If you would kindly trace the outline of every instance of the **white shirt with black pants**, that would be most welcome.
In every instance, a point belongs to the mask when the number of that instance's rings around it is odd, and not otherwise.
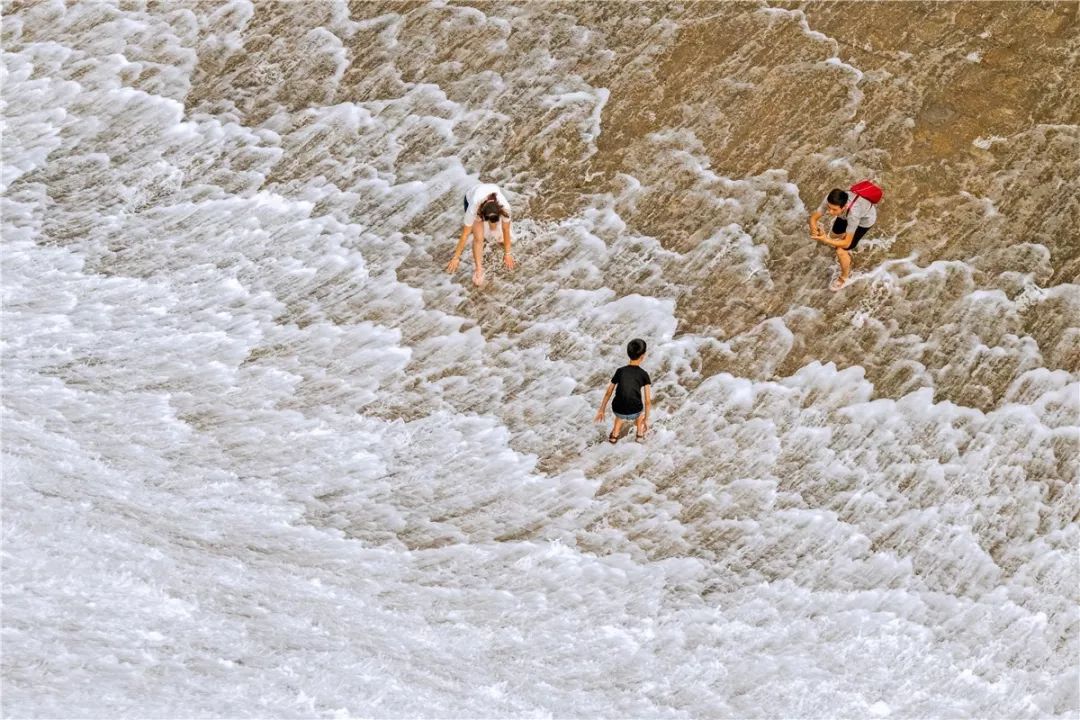
[[[834,235],[843,235],[847,233],[849,227],[854,227],[853,239],[847,250],[854,250],[860,240],[870,227],[874,225],[877,217],[875,205],[865,198],[857,197],[854,202],[850,203],[844,213],[834,219],[831,230]],[[828,201],[823,200],[818,210],[820,214],[827,215]]]

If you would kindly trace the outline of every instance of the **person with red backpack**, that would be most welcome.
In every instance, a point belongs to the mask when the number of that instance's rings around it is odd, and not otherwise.
[[[855,249],[861,239],[877,220],[876,205],[882,197],[881,188],[869,181],[863,181],[851,186],[850,193],[834,188],[828,194],[817,210],[812,213],[809,220],[811,238],[835,248],[840,270],[838,278],[831,284],[830,289],[835,292],[841,289],[847,282],[852,264],[851,251]],[[822,232],[818,225],[819,220],[826,214],[834,218],[828,234]]]

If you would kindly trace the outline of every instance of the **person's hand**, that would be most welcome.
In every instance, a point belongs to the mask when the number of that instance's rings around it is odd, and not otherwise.
[[[605,411],[602,409],[597,412],[593,422],[604,422]]]
[[[446,271],[449,273],[455,273],[459,265],[460,257],[453,257],[446,267]]]
[[[515,262],[513,258],[509,252],[504,254],[504,263],[507,268],[511,270],[515,269]]]

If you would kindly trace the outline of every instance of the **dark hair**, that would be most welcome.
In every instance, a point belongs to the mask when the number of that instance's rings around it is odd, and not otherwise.
[[[635,338],[628,343],[627,350],[628,355],[631,360],[636,360],[645,354],[647,347],[646,342],[640,338]]]
[[[505,211],[501,207],[497,201],[493,199],[489,199],[480,206],[479,213],[487,222],[494,223],[498,221],[500,217],[505,215]]]
[[[826,199],[827,204],[843,207],[847,203],[848,197],[847,193],[839,189],[834,188],[829,193]]]

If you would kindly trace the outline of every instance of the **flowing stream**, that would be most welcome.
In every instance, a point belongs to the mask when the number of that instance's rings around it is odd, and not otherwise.
[[[1080,710],[1080,491],[1080,120],[1078,3],[247,2],[29,2],[3,4],[3,581],[2,712],[16,718],[460,718],[1075,718]],[[850,286],[833,294],[834,253],[808,237],[807,218],[828,190],[873,177],[885,190],[877,224],[860,245]],[[460,229],[462,193],[478,179],[499,183],[513,204],[516,271],[490,246],[487,285],[473,288],[468,250],[455,276],[444,271]],[[655,405],[648,442],[608,444],[593,415],[630,338],[646,338]]]

